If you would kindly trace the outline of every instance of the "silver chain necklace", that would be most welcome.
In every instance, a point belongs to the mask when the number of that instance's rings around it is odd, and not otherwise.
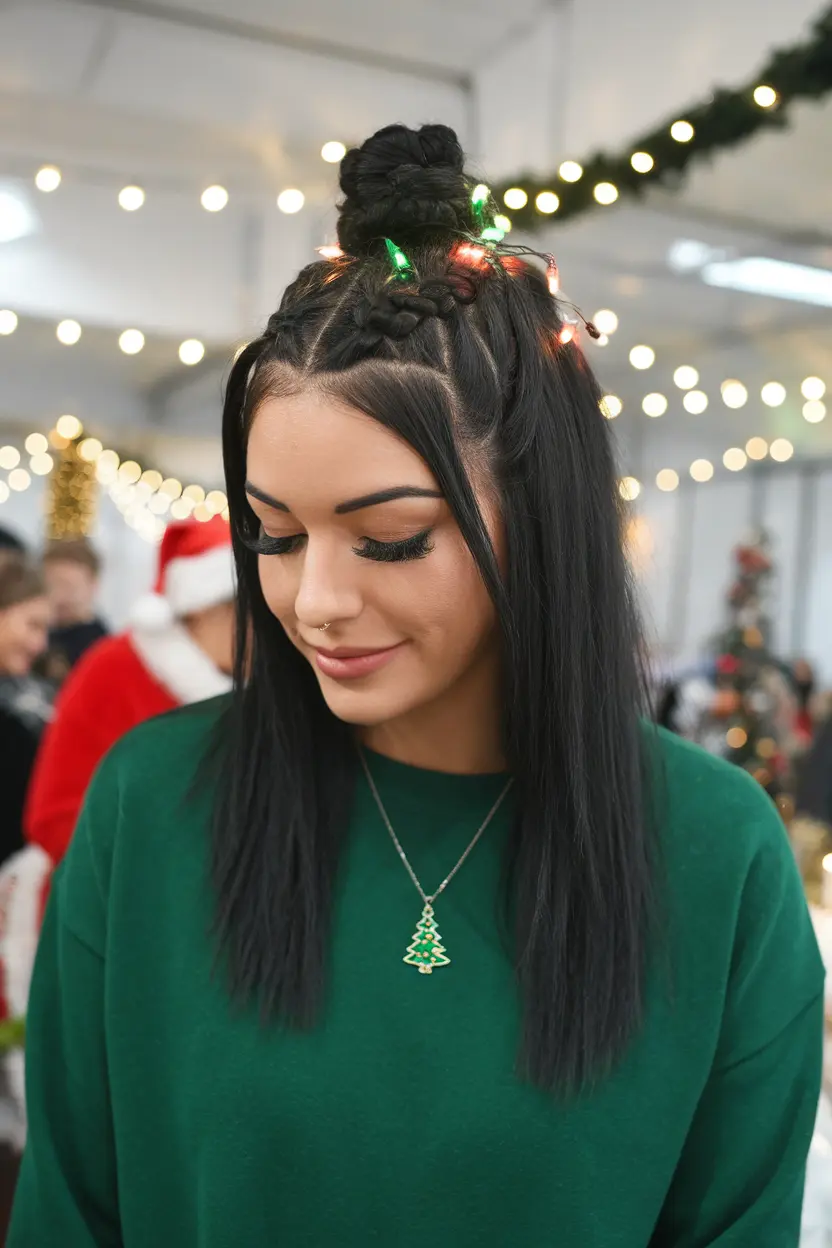
[[[501,807],[513,783],[512,778],[508,781],[470,843],[452,870],[432,895],[426,894],[396,834],[371,773],[363,750],[359,748],[359,755],[366,778],[382,819],[401,859],[424,904],[422,915],[403,961],[407,964],[417,967],[421,974],[431,974],[435,967],[448,966],[450,962],[435,922],[433,903],[444,891],[459,871],[485,832]]]

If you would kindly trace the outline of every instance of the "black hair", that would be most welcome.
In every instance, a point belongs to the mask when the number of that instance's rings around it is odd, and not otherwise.
[[[26,554],[26,547],[24,543],[17,535],[7,528],[0,526],[0,551],[14,551],[20,554]]]
[[[40,568],[29,560],[28,556],[12,548],[0,549],[0,611],[46,595],[46,590]]]
[[[224,458],[239,589],[239,636],[250,640],[237,659],[236,689],[225,727],[226,760],[215,810],[213,871],[219,944],[236,994],[258,1001],[266,1016],[304,1027],[321,1018],[324,1003],[331,901],[358,765],[351,730],[329,712],[312,671],[266,606],[250,541],[256,524],[245,494],[247,434],[258,404],[270,396],[315,389],[345,401],[403,437],[428,464],[465,538],[496,607],[504,653],[503,747],[515,781],[516,817],[507,874],[515,960],[526,1015],[520,1070],[544,1088],[579,1088],[612,1066],[641,1022],[655,870],[645,762],[638,619],[622,546],[622,514],[609,431],[599,407],[601,393],[576,339],[561,342],[566,321],[541,268],[500,248],[477,245],[478,220],[456,135],[439,124],[413,129],[390,125],[343,158],[339,231],[343,257],[310,264],[289,287],[261,337],[244,348],[229,376],[223,419]],[[507,571],[502,577],[468,475],[474,461],[486,466],[498,491],[506,537]],[[393,277],[387,238],[401,250],[408,264]]]

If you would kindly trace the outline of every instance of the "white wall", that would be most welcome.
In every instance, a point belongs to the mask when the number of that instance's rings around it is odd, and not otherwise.
[[[637,510],[649,527],[651,552],[639,569],[644,606],[651,638],[661,654],[671,660],[686,662],[701,655],[713,633],[726,623],[725,594],[733,574],[731,552],[761,522],[771,536],[775,573],[771,583],[770,606],[776,652],[785,657],[807,656],[816,666],[824,683],[832,682],[832,465],[779,467],[699,485],[686,482],[673,494],[663,494],[654,487],[644,489]]]

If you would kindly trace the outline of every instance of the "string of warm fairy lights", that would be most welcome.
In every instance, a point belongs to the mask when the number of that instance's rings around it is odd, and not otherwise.
[[[187,338],[178,345],[178,358],[183,365],[192,366],[199,364],[206,354],[205,344],[198,338]],[[120,333],[117,339],[118,346],[125,355],[134,356],[140,353],[146,345],[146,336],[139,328],[127,328]],[[83,336],[83,327],[76,319],[68,318],[57,322],[55,333],[58,342],[67,347],[76,346]],[[9,336],[17,330],[20,322],[18,315],[13,309],[3,308],[0,312],[0,336]]]
[[[638,196],[643,190],[638,181],[659,183],[666,178],[670,170],[677,171],[688,163],[688,159],[667,159],[666,138],[681,146],[693,144],[698,128],[687,118],[678,118],[666,125],[666,135],[656,132],[635,146],[626,158],[595,157],[586,168],[574,159],[563,160],[550,180],[552,185],[560,184],[557,191],[535,178],[522,179],[527,185],[511,185],[496,189],[507,208],[517,214],[515,223],[528,229],[541,225],[556,214],[561,218],[575,216],[593,206],[609,207],[617,203],[622,192]],[[749,92],[750,102],[760,111],[775,110],[782,102],[780,94],[771,86],[760,82]],[[658,154],[659,147],[663,149],[664,160]],[[577,187],[586,178],[588,186]],[[643,150],[649,146],[653,151]]]
[[[120,186],[114,200],[122,210],[131,214],[140,210],[147,203],[148,193],[145,187],[133,183]],[[65,173],[56,164],[44,164],[34,173],[34,186],[44,194],[54,194],[65,182]],[[199,201],[204,211],[214,214],[224,211],[232,197],[225,186],[216,183],[203,188],[199,194]],[[302,210],[307,200],[302,190],[287,186],[276,195],[276,206],[283,214],[294,215]],[[55,325],[56,338],[63,346],[74,346],[82,339],[83,326],[75,318],[64,318]],[[142,329],[127,327],[118,336],[118,346],[125,355],[136,355],[143,350],[146,340]],[[186,366],[198,365],[205,355],[205,344],[196,337],[183,340],[178,347],[179,360]],[[329,164],[338,164],[346,153],[346,145],[339,141],[331,140],[322,145],[321,158]],[[19,316],[12,308],[0,308],[0,336],[9,336],[18,328]]]
[[[697,368],[689,364],[681,364],[675,368],[672,376],[674,385],[683,392],[682,405],[690,415],[701,415],[710,405],[710,397],[707,392],[699,388],[700,374]],[[826,381],[816,376],[806,376],[800,383],[803,418],[810,424],[820,424],[825,418],[828,410],[824,401],[827,391]],[[746,406],[750,396],[749,388],[741,381],[731,377],[720,383],[720,394],[723,404],[729,409],[738,410]],[[619,318],[611,309],[600,309],[590,318],[602,335],[596,344],[604,347],[619,327]],[[641,398],[641,410],[650,418],[660,418],[669,410],[670,400],[663,391],[653,390]],[[640,373],[652,368],[657,359],[656,351],[649,345],[642,343],[632,346],[628,355],[631,366]],[[779,381],[771,380],[762,385],[759,398],[766,407],[775,408],[782,406],[788,397],[787,387]],[[615,419],[625,409],[622,399],[614,393],[606,393],[602,400],[602,411],[610,419]]]
[[[62,456],[72,449],[76,461],[74,480],[80,486],[84,478],[104,488],[128,525],[149,542],[161,541],[168,518],[182,520],[192,516],[199,521],[206,521],[215,515],[228,516],[227,496],[220,489],[208,490],[196,483],[187,485],[154,469],[144,469],[136,459],[122,460],[117,452],[94,437],[85,437],[81,423],[76,416],[63,415],[48,435],[38,432],[25,438],[24,451],[29,457],[28,468],[23,466],[24,455],[13,445],[0,446],[0,467],[8,472],[6,480],[0,480],[0,505],[9,499],[11,492],[24,493],[32,484],[35,477],[49,477],[62,470]],[[88,532],[93,513],[88,504],[88,497],[80,487],[74,499],[72,490],[67,491],[59,508],[52,507],[49,517],[50,536],[75,536]]]
[[[788,462],[794,456],[794,447],[791,441],[783,437],[776,438],[769,443],[765,438],[754,436],[746,442],[745,447],[731,446],[724,451],[721,462],[728,471],[734,473],[740,472],[752,461],[760,462],[769,458],[779,464]],[[706,458],[697,458],[688,466],[687,473],[696,484],[704,484],[712,480],[716,471],[714,463]],[[680,487],[682,476],[675,468],[663,468],[656,473],[655,484],[662,492],[672,492]],[[634,502],[640,495],[644,486],[639,479],[631,476],[625,476],[619,480],[619,493],[626,502]]]
[[[810,36],[788,47],[775,50],[753,78],[736,89],[721,87],[710,91],[699,103],[663,123],[614,154],[601,152],[582,164],[573,159],[563,161],[555,172],[543,178],[531,176],[505,183],[495,189],[505,206],[515,212],[514,225],[529,229],[538,228],[555,215],[561,220],[616,203],[621,196],[640,197],[651,184],[677,189],[685,173],[694,163],[710,159],[718,152],[732,148],[763,131],[787,126],[791,104],[800,99],[820,100],[832,90],[832,8],[827,8],[815,23]]]
[[[115,201],[122,210],[129,213],[136,213],[146,204],[148,195],[146,187],[133,183],[120,186],[115,196]],[[216,183],[207,186],[199,192],[199,201],[204,211],[214,214],[224,211],[231,198],[230,192],[224,185]],[[53,194],[65,183],[64,171],[55,164],[46,164],[39,167],[34,175],[34,184],[39,191],[45,194]],[[295,215],[305,207],[306,198],[304,192],[296,187],[287,187],[279,191],[276,197],[276,206],[285,215]],[[337,141],[329,141],[321,148],[321,156],[327,163],[338,164],[346,153],[346,145]],[[171,188],[166,184],[166,191]]]
[[[689,414],[700,415],[709,407],[710,399],[706,392],[698,388],[700,373],[691,365],[681,365],[675,369],[673,376],[674,384],[683,392],[682,405]],[[800,386],[803,419],[810,424],[819,424],[826,418],[827,408],[824,398],[827,392],[826,382],[816,375],[803,378]],[[720,386],[720,393],[723,404],[731,410],[739,410],[748,403],[750,395],[748,387],[738,379],[725,379]],[[661,418],[669,409],[670,401],[667,395],[659,391],[653,391],[644,395],[641,401],[641,409],[649,418]],[[782,406],[788,397],[787,387],[778,381],[768,381],[760,389],[760,399],[766,407],[775,408]],[[616,419],[624,409],[624,402],[615,393],[608,393],[601,399],[601,410],[608,419]],[[636,352],[649,352],[651,365],[656,356],[651,347],[638,346],[630,354],[632,359]],[[635,366],[643,369],[646,364],[640,363]]]
[[[750,462],[758,462],[769,458],[777,463],[787,463],[794,456],[794,444],[786,437],[777,437],[770,441],[755,434],[743,446],[730,446],[723,452],[722,461],[724,468],[733,473],[741,472]],[[818,423],[826,417],[826,407],[823,400],[827,387],[821,378],[807,376],[801,384],[801,392],[804,399],[803,416],[808,423]],[[731,380],[722,384],[722,399],[728,408],[739,409],[748,401],[748,389],[739,381]],[[707,458],[698,458],[689,465],[687,472],[693,481],[703,485],[715,476],[715,465]],[[656,474],[655,485],[663,492],[674,492],[680,486],[681,476],[675,468],[665,467]],[[780,406],[786,399],[786,388],[779,382],[768,382],[761,389],[761,399],[770,407]],[[624,501],[636,501],[642,490],[642,484],[636,477],[628,476],[621,479],[619,489]],[[652,417],[661,416],[667,409],[667,401],[664,395],[646,395],[641,407]],[[605,395],[600,402],[601,411],[609,419],[615,419],[624,408],[616,395]],[[691,376],[697,371],[689,366],[680,366],[674,375],[683,374],[683,380],[695,384]],[[708,397],[703,394],[704,406],[686,410],[704,411]],[[650,398],[663,401],[652,406],[646,403]],[[686,396],[702,391],[687,390]]]

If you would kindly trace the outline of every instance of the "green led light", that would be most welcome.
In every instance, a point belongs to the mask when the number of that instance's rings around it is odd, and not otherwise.
[[[480,236],[481,240],[488,242],[499,243],[505,238],[505,231],[496,226],[491,226],[482,230]]]
[[[412,267],[405,253],[390,239],[386,237],[385,242],[389,258],[394,270],[395,274],[399,276],[406,276],[410,275],[412,271]]]
[[[485,209],[490,199],[491,193],[489,187],[484,184],[479,184],[474,187],[471,197],[471,204],[474,219],[477,227],[481,231],[485,223]]]

